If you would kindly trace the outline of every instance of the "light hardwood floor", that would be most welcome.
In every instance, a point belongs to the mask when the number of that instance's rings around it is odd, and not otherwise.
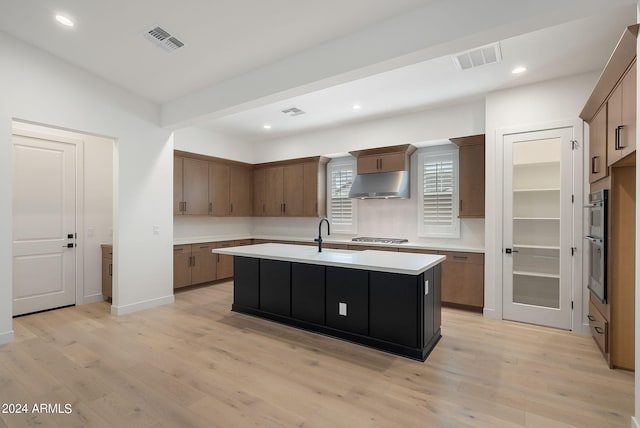
[[[232,284],[226,283],[178,292],[175,304],[120,317],[110,315],[108,303],[97,303],[14,319],[16,342],[0,347],[0,403],[72,403],[72,414],[0,414],[0,427],[52,426],[179,427],[269,427],[273,426],[336,427],[628,427],[633,406],[633,374],[608,369],[591,338],[551,329],[483,318],[477,314],[447,309],[443,311],[442,339],[424,364],[264,320],[230,312]]]

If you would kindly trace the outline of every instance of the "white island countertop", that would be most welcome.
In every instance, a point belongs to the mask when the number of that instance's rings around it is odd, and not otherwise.
[[[317,246],[310,246],[286,244],[266,243],[262,244],[223,248],[216,248],[211,252],[222,254],[310,264],[402,274],[417,275],[444,261],[446,257],[442,255],[419,254],[413,253],[400,253],[372,250],[359,251],[328,249],[318,252]]]

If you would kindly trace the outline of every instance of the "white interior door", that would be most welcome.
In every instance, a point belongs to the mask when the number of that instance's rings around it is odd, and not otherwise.
[[[76,221],[76,145],[68,143],[14,134],[13,139],[13,316],[75,304],[76,294],[76,251],[75,247]]]
[[[503,300],[503,318],[564,329],[571,329],[571,302],[572,284],[571,261],[572,225],[572,153],[571,142],[573,135],[573,128],[559,128],[559,129],[504,135],[504,144]]]

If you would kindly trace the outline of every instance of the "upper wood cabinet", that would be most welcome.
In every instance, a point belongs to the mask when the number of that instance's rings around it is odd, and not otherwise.
[[[408,171],[410,167],[410,156],[417,149],[411,145],[400,145],[398,146],[392,146],[354,151],[350,152],[353,156],[357,157],[357,174],[363,174],[399,171]]]
[[[317,157],[313,158],[296,159],[287,161],[256,165],[253,182],[254,186],[253,213],[257,216],[271,216],[312,217],[321,216],[326,213],[325,193],[326,169],[327,158]]]
[[[611,95],[607,103],[608,108],[607,119],[607,136],[608,142],[607,151],[608,165],[611,165],[636,150],[636,68],[635,61]]]
[[[589,182],[592,183],[608,175],[607,160],[607,104],[605,103],[592,119],[589,125]]]
[[[179,157],[174,158],[174,214],[193,215],[207,215],[209,211],[208,176],[208,162],[201,160]]]
[[[454,143],[459,146],[459,218],[484,218],[485,214],[485,134],[472,136],[449,139]]]
[[[589,124],[589,182],[593,183],[610,175],[609,166],[616,166],[616,163],[636,151],[636,78],[637,73],[636,64],[636,47],[639,24],[625,28],[623,34],[582,111],[579,116]]]
[[[185,152],[175,151],[174,166],[174,215],[248,216],[252,216],[252,170],[251,165],[233,161]]]

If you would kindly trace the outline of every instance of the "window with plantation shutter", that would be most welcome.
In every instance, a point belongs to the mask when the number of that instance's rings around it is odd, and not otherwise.
[[[419,203],[419,227],[421,236],[460,238],[460,232],[458,214],[458,149],[440,148],[427,150],[419,154],[419,176],[418,183],[420,187],[421,195]]]
[[[334,159],[328,164],[327,177],[327,188],[328,192],[327,199],[329,219],[331,223],[331,229],[337,232],[355,233],[355,205],[353,200],[349,198],[349,191],[355,177],[356,169],[355,159],[349,158],[344,159]]]

